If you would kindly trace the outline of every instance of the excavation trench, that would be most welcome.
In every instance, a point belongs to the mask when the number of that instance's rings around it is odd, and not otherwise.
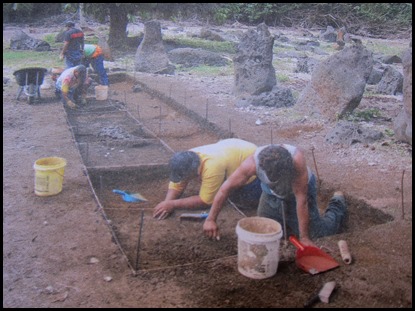
[[[114,239],[126,257],[133,272],[160,269],[204,263],[237,256],[236,224],[244,215],[251,216],[256,214],[255,208],[238,205],[239,212],[230,202],[225,206],[218,220],[221,231],[221,241],[208,240],[203,234],[201,221],[180,221],[178,216],[185,211],[176,210],[168,219],[160,221],[152,217],[153,207],[165,197],[168,181],[168,160],[174,151],[186,150],[196,146],[213,143],[220,139],[238,136],[229,129],[224,129],[189,109],[184,104],[172,99],[169,95],[150,88],[144,82],[138,82],[128,76],[119,76],[118,82],[111,83],[109,100],[100,101],[90,98],[88,105],[75,110],[67,110],[67,116],[96,197],[113,233]],[[345,231],[350,232],[362,231],[372,226],[394,220],[391,216],[371,207],[363,201],[347,196],[349,217]],[[148,201],[140,203],[127,203],[111,190],[116,189],[125,190],[143,195]],[[319,191],[319,206],[324,209],[334,189],[322,187]],[[288,246],[290,251],[282,254],[281,261],[293,262],[294,247]],[[196,195],[200,186],[196,183],[189,186],[183,196]],[[194,212],[208,211],[200,209]]]

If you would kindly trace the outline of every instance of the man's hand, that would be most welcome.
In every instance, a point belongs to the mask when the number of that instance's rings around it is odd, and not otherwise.
[[[159,203],[154,209],[153,216],[154,218],[158,218],[160,220],[167,218],[174,209],[173,203],[172,200],[168,200],[170,201],[164,201]]]
[[[301,236],[300,241],[303,246],[309,246],[318,247],[307,237],[302,237]]]
[[[75,103],[73,101],[69,100],[67,102],[68,107],[72,108],[70,109],[75,109],[76,107]]]
[[[206,219],[206,220],[203,225],[203,229],[206,235],[210,238],[215,238],[218,240],[220,239],[218,226],[217,225],[215,221],[213,220]]]

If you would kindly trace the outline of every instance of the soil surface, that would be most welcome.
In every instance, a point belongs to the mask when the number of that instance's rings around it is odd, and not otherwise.
[[[16,100],[18,87],[11,72],[21,68],[3,68],[3,76],[11,78],[3,89],[3,307],[163,307],[300,307],[328,281],[335,281],[337,285],[329,304],[317,303],[314,307],[412,307],[412,147],[387,136],[371,144],[335,145],[325,142],[325,136],[334,125],[308,114],[303,107],[279,108],[235,108],[235,99],[232,94],[233,76],[203,76],[181,73],[173,76],[155,75],[128,71],[110,75],[109,100],[96,101],[91,88],[87,105],[70,111],[55,99],[52,88],[41,89],[42,99],[29,106],[24,96]],[[218,219],[222,234],[220,241],[212,241],[203,235],[202,221],[182,220],[179,216],[186,210],[178,210],[168,219],[161,221],[152,218],[152,208],[165,197],[168,180],[167,162],[173,152],[213,142],[226,137],[237,137],[251,141],[259,145],[282,142],[299,146],[305,151],[309,165],[317,174],[319,181],[319,205],[322,212],[335,189],[344,191],[348,205],[349,217],[342,233],[316,240],[317,245],[336,259],[340,265],[335,269],[314,275],[303,272],[295,265],[295,247],[282,238],[277,274],[267,279],[249,279],[238,271],[238,239],[234,229],[242,217],[255,215],[255,207],[244,206],[242,202],[228,202]],[[35,178],[34,162],[39,158],[57,156],[67,159],[62,192],[53,196],[38,196],[34,194]],[[361,109],[378,108],[383,116],[366,121],[366,125],[382,130],[392,129],[392,120],[402,107],[402,96],[366,95],[360,105]],[[295,74],[289,69],[290,80],[280,84],[300,92],[310,79],[309,75]],[[148,200],[141,203],[125,203],[113,189],[126,190],[139,193]],[[352,264],[343,263],[337,244],[339,240],[346,240],[352,255]],[[186,191],[185,196],[197,193],[198,184],[194,183]],[[271,29],[294,36],[295,31]],[[123,67],[123,60],[107,66]],[[176,29],[176,25],[170,25],[163,30]],[[4,38],[9,33],[4,25]],[[404,44],[392,40],[390,44]]]

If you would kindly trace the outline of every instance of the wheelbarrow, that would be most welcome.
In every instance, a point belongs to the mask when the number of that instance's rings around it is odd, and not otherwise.
[[[47,70],[46,68],[34,67],[29,68],[25,68],[18,70],[13,73],[19,86],[18,94],[16,99],[18,100],[23,91],[27,97],[28,103],[31,104],[33,103],[35,98],[40,99],[41,98],[40,93],[40,87],[43,82],[44,77]]]

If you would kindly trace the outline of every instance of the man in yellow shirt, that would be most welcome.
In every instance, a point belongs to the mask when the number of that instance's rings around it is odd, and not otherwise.
[[[167,194],[165,200],[160,203],[155,207],[153,215],[155,218],[162,219],[167,217],[177,208],[200,208],[209,207],[212,203],[217,192],[222,184],[239,166],[244,160],[254,153],[257,147],[255,144],[239,139],[224,139],[214,144],[197,147],[184,152],[178,152],[174,154],[169,163],[171,170],[170,181]],[[231,199],[236,199],[240,202],[247,202],[257,204],[262,192],[259,181],[255,176],[251,176],[242,188],[232,194]],[[190,181],[198,177],[201,183],[199,194],[185,198],[180,198]]]

